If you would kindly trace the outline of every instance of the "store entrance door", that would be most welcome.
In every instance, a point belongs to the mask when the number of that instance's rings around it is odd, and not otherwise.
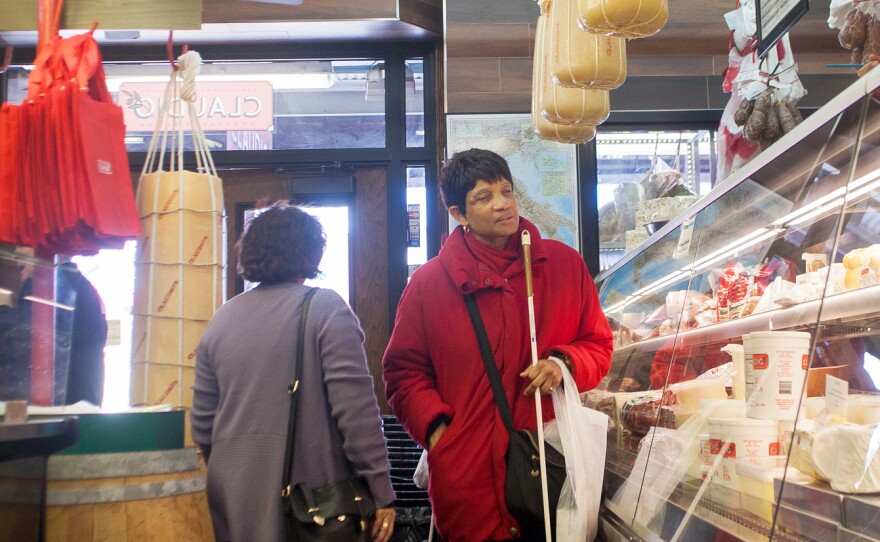
[[[365,331],[365,348],[381,407],[387,412],[381,376],[381,359],[390,335],[389,265],[405,265],[405,261],[389,263],[389,241],[388,166],[383,164],[353,166],[344,170],[316,167],[311,170],[295,169],[231,169],[218,172],[223,181],[228,233],[228,297],[244,290],[244,281],[236,280],[235,243],[244,226],[244,210],[256,208],[259,201],[289,200],[296,205],[304,205],[323,222],[328,237],[328,245],[320,268],[324,273],[322,286],[334,289],[347,299]]]

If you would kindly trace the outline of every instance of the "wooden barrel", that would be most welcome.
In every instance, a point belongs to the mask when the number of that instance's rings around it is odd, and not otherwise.
[[[46,542],[114,540],[119,542],[134,541],[214,541],[205,492],[205,477],[194,450],[186,448],[175,450],[142,452],[51,456],[49,460],[47,489]]]

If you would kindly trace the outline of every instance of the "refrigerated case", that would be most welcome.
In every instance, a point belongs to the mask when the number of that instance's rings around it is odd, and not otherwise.
[[[601,523],[605,539],[720,540],[880,540],[880,486],[880,280],[880,103],[873,95],[880,83],[880,69],[863,77],[597,278],[602,306],[614,332],[615,348],[610,372],[597,389],[586,394],[585,403],[610,415]]]

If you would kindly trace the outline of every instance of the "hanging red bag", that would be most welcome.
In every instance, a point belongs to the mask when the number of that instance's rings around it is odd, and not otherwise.
[[[16,224],[21,220],[20,213],[20,174],[22,166],[21,161],[21,148],[20,125],[21,109],[5,103],[0,109],[0,209],[4,210],[0,215],[0,243],[18,245],[20,240],[16,231]]]
[[[107,88],[98,45],[93,36],[94,27],[87,33],[63,39],[57,36],[57,18],[60,14],[60,5],[46,12],[54,14],[55,20],[41,22],[41,28],[55,33],[49,40],[41,34],[41,46],[28,81],[28,100],[13,113],[7,113],[0,124],[1,138],[24,142],[19,150],[5,144],[0,152],[3,157],[16,152],[21,158],[17,173],[4,166],[0,172],[0,187],[4,200],[15,206],[13,222],[0,224],[0,240],[42,248],[54,253],[79,254],[94,253],[103,248],[121,248],[126,240],[135,239],[141,232],[124,140],[125,132],[122,110],[114,103]],[[15,137],[6,138],[7,130],[16,130]],[[16,115],[22,120],[14,127]]]

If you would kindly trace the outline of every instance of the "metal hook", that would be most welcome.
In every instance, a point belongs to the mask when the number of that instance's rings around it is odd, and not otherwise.
[[[168,59],[174,71],[178,71],[179,67],[176,62],[173,51],[173,30],[169,31],[169,36],[167,44],[167,53]],[[188,44],[185,44],[182,49],[182,54],[188,53]]]

